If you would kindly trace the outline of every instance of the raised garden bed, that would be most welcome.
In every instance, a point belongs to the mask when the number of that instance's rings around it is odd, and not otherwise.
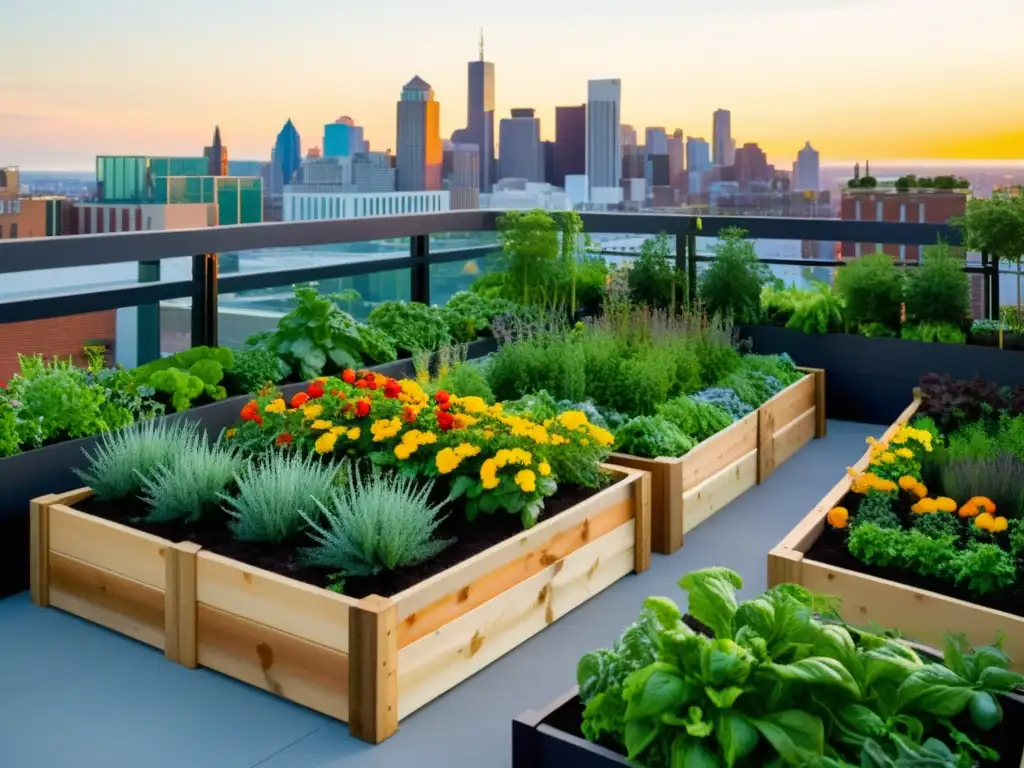
[[[815,592],[833,596],[842,600],[845,616],[859,624],[872,623],[901,630],[911,637],[929,645],[941,645],[946,631],[952,626],[965,633],[970,643],[976,645],[988,644],[1000,633],[1005,635],[1004,649],[1014,662],[1014,669],[1024,672],[1024,617],[952,597],[937,592],[814,560],[814,550],[828,533],[826,529],[828,512],[841,503],[851,489],[853,477],[848,473],[768,555],[768,581],[770,586],[785,583],[800,584]],[[902,425],[915,415],[922,402],[916,397],[880,439],[886,443]],[[869,451],[852,468],[855,473],[867,469],[870,455]]]
[[[191,542],[177,543],[73,509],[91,496],[89,489],[38,498],[32,504],[32,598],[37,605],[52,605],[159,648],[186,667],[205,666],[348,723],[354,736],[377,743],[394,733],[399,721],[544,629],[549,624],[627,574],[647,569],[650,558],[650,479],[646,473],[606,465],[614,482],[550,518],[391,596],[370,595],[356,599],[201,549]]]
[[[804,369],[807,375],[764,403],[760,408],[703,442],[683,456],[650,459],[614,452],[609,460],[613,463],[650,472],[652,477],[652,551],[669,555],[681,547],[687,533],[755,485],[762,482],[812,438],[825,436],[824,370]]]

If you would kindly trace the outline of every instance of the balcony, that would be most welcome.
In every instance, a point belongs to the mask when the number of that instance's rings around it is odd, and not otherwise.
[[[777,327],[751,325],[737,331],[757,355],[791,354],[800,369],[787,385],[679,457],[607,456],[613,484],[519,535],[546,558],[516,584],[505,585],[514,555],[484,569],[500,542],[471,560],[476,576],[454,591],[456,565],[423,583],[447,586],[432,592],[397,589],[371,620],[366,596],[333,595],[317,587],[288,587],[284,599],[271,596],[289,580],[173,537],[96,519],[73,468],[84,468],[81,446],[95,452],[97,438],[90,435],[0,459],[0,559],[3,563],[0,608],[0,680],[8,681],[0,738],[9,765],[282,767],[350,765],[499,766],[512,764],[511,720],[525,710],[538,708],[573,685],[576,661],[586,652],[612,643],[649,595],[676,595],[680,575],[709,565],[730,567],[745,579],[741,597],[752,598],[780,579],[764,561],[864,453],[865,439],[899,420],[920,377],[934,370],[966,379],[978,374],[1007,385],[1024,381],[1017,352],[1005,349],[836,334],[803,334]],[[358,283],[359,295],[339,299],[358,319],[386,298],[439,305],[492,269],[497,213],[476,211],[350,221],[324,221],[1,242],[0,268],[15,288],[29,274],[42,286],[59,270],[76,270],[75,285],[18,291],[0,300],[0,325],[116,311],[116,340],[104,354],[130,368],[199,345],[241,347],[248,335],[270,331],[294,305],[290,287],[311,283],[338,293]],[[710,260],[697,241],[738,225],[757,240],[918,245],[959,242],[959,233],[944,225],[598,213],[580,216],[589,235],[669,235],[670,264],[692,277]],[[210,434],[238,424],[245,395],[163,416],[168,421],[201,423]],[[986,257],[965,268],[977,285],[976,312],[991,318],[999,306],[999,267]],[[762,259],[788,280],[829,275],[849,263],[832,258]],[[439,361],[392,361],[380,370],[380,383],[421,372]],[[635,259],[632,243],[603,239],[597,247],[612,262]],[[280,386],[284,401],[310,389],[300,366]],[[368,671],[369,692],[360,672],[390,658],[398,664],[397,677]],[[572,528],[554,528],[565,514],[581,521],[582,540],[567,544]],[[439,604],[450,614],[433,629],[414,630]],[[334,606],[344,611],[347,643],[332,633]],[[93,285],[89,273],[120,265],[112,281]],[[339,686],[346,675],[344,713],[325,696]],[[495,342],[483,339],[461,355],[490,352]],[[402,639],[389,646],[388,610]],[[289,252],[272,265],[272,249]],[[229,576],[213,585],[216,568]]]

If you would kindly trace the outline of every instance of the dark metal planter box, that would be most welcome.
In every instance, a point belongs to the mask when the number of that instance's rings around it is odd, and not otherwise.
[[[85,460],[83,449],[91,451],[101,436],[91,436],[37,449],[0,459],[0,599],[28,588],[29,548],[29,503],[31,499],[47,494],[70,491],[83,485],[73,469],[84,467]],[[167,421],[198,420],[209,435],[214,436],[238,421],[241,409],[250,396],[237,396],[164,417]],[[415,373],[412,359],[403,359],[371,367],[376,371],[394,377],[408,377]],[[496,350],[496,343],[492,337],[475,341],[469,345],[469,359],[478,358]],[[285,385],[280,389],[287,398],[308,386],[308,382]]]
[[[889,424],[903,411],[912,388],[917,387],[922,376],[934,372],[948,374],[956,379],[984,378],[1005,385],[1024,384],[1024,354],[1009,350],[963,344],[926,343],[892,338],[873,338],[849,334],[810,334],[769,326],[742,326],[739,331],[741,339],[751,339],[754,352],[762,354],[788,353],[799,366],[826,369],[826,409],[830,418],[877,424]]]

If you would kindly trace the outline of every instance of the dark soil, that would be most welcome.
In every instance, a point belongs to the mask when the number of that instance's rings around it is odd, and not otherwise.
[[[91,498],[75,505],[80,511],[176,542],[191,541],[214,553],[315,586],[326,587],[335,569],[303,566],[298,560],[297,550],[312,543],[305,535],[281,544],[240,542],[234,539],[227,524],[230,518],[222,509],[211,509],[198,524],[186,524],[181,521],[157,524],[143,522],[139,519],[147,514],[147,508],[136,499],[104,501]],[[419,565],[388,571],[371,577],[345,578],[344,594],[357,599],[373,594],[390,597],[522,532],[520,516],[503,513],[481,515],[471,523],[467,521],[462,507],[456,504],[450,507],[450,513],[437,530],[436,537],[457,540],[437,557]],[[546,500],[539,522],[552,518],[595,494],[596,490],[563,485],[554,496]]]
[[[867,565],[849,553],[847,546],[848,529],[834,529],[827,525],[823,533],[806,554],[807,559],[909,586],[930,591],[977,605],[1024,617],[1024,584],[1019,581],[1013,588],[988,595],[980,595],[946,581],[921,575],[913,571],[897,568],[884,568]],[[840,504],[849,510],[853,519],[860,496],[849,493]]]

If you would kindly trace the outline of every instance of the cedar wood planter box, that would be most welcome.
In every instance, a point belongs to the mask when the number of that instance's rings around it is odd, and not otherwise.
[[[606,465],[615,482],[574,507],[392,597],[371,596],[358,600],[283,577],[209,552],[192,543],[175,543],[75,511],[72,505],[91,495],[88,489],[37,498],[31,505],[31,595],[36,605],[51,605],[164,650],[166,657],[189,667],[204,666],[349,723],[352,734],[376,743],[396,732],[398,721],[482,669],[628,573],[645,571],[650,561],[650,477],[644,472]]]
[[[698,445],[683,456],[649,459],[614,452],[609,460],[618,465],[645,470],[652,475],[652,551],[670,555],[682,546],[685,534],[755,485],[765,481],[775,469],[793,455],[813,437],[824,437],[826,420],[824,403],[825,371],[803,368],[807,375],[777,394],[758,409]]]
[[[73,470],[85,466],[84,448],[91,453],[102,437],[97,435],[51,445],[0,459],[0,598],[22,591],[28,586],[28,509],[30,500],[45,494],[62,493],[80,487],[81,481]],[[241,409],[251,397],[242,395],[165,416],[168,421],[198,421],[212,438],[238,421]],[[407,358],[375,366],[369,369],[394,377],[411,376],[415,373],[412,360]],[[485,356],[497,348],[494,338],[484,338],[469,344],[469,359]],[[282,385],[281,392],[288,398],[307,387],[309,382]]]
[[[929,591],[811,560],[805,554],[824,532],[828,511],[842,500],[850,488],[852,478],[848,473],[768,556],[768,586],[786,583],[800,584],[815,592],[841,598],[844,616],[849,623],[862,625],[874,622],[881,626],[899,629],[920,642],[937,647],[942,647],[944,631],[965,632],[972,645],[989,645],[1000,630],[1006,636],[1004,649],[1013,661],[1014,669],[1024,673],[1024,618]],[[890,439],[900,424],[912,418],[921,403],[916,399],[885,432],[882,441]],[[862,471],[868,466],[869,450],[854,466],[855,471]]]

